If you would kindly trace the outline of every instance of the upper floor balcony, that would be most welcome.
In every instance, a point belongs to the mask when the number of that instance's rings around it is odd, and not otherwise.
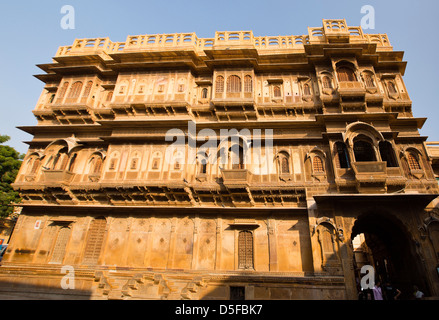
[[[323,27],[308,28],[308,34],[303,35],[255,37],[252,31],[224,31],[216,32],[214,38],[198,38],[195,33],[184,33],[128,36],[125,42],[113,42],[107,38],[76,39],[73,45],[60,47],[56,54],[55,59],[72,56],[91,55],[95,54],[108,56],[132,52],[139,52],[150,53],[176,50],[194,52],[199,55],[204,55],[217,50],[231,50],[235,49],[242,50],[255,50],[261,54],[279,50],[304,51],[304,46],[310,44],[320,44],[338,42],[376,44],[378,50],[387,51],[393,50],[386,34],[364,34],[361,27],[351,27],[347,25],[345,20],[323,20]]]

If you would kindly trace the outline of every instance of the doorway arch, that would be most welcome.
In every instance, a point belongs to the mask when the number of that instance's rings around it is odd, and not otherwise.
[[[411,299],[414,284],[422,290],[426,296],[430,294],[428,283],[426,277],[425,269],[417,249],[418,244],[413,238],[406,226],[395,216],[381,212],[368,212],[360,215],[355,222],[352,229],[351,240],[353,240],[357,235],[364,234],[365,246],[369,252],[368,257],[368,263],[374,267],[375,271],[375,279],[380,280],[382,284],[388,280],[397,288],[402,292],[400,299]],[[355,257],[354,251],[354,265],[358,267]],[[357,272],[356,276],[358,279],[359,275]]]

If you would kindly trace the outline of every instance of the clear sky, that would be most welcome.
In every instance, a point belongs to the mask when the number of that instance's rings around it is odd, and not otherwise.
[[[109,37],[113,41],[125,41],[128,35],[194,32],[200,37],[213,37],[216,31],[229,31],[252,30],[255,36],[301,35],[307,33],[307,27],[320,27],[323,19],[346,19],[349,26],[359,26],[364,15],[361,11],[362,6],[371,5],[375,10],[375,29],[363,30],[367,33],[387,33],[394,50],[405,51],[404,60],[408,62],[404,79],[413,104],[414,116],[429,118],[420,133],[429,137],[429,141],[439,141],[439,115],[435,95],[439,93],[438,28],[439,0],[426,1],[386,0],[377,1],[339,0],[328,1],[318,0],[227,0],[217,1],[183,0],[125,1],[107,0],[23,0],[18,1],[2,1],[0,5],[0,134],[8,134],[12,139],[7,143],[22,153],[26,153],[28,146],[22,141],[30,141],[32,136],[19,130],[17,126],[37,125],[32,113],[44,85],[32,75],[44,73],[35,64],[50,63],[59,46],[72,45],[75,38]],[[71,5],[75,10],[75,30],[61,29],[61,8],[65,5]]]

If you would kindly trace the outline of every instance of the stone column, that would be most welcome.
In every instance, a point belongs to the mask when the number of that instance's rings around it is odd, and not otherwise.
[[[339,216],[335,216],[335,220],[337,229],[336,232],[342,230],[343,232],[343,238],[339,237],[338,241],[340,245],[340,257],[342,261],[342,266],[346,289],[346,298],[352,300],[357,300],[358,298],[357,288],[353,263],[354,256],[353,252],[353,248],[351,242],[351,229],[353,224],[352,222],[353,218],[344,218]]]
[[[269,249],[269,270],[272,271],[278,271],[277,249],[277,242],[275,230],[275,220],[271,218],[267,219],[267,230]]]
[[[172,269],[174,266],[174,261],[176,241],[176,229],[178,221],[178,218],[173,218],[172,217],[171,222],[170,242],[169,250],[167,266],[168,269]]]
[[[200,222],[198,215],[196,215],[194,219],[193,241],[192,256],[191,269],[196,271],[198,263],[199,243],[198,231]]]
[[[217,218],[216,229],[216,246],[215,265],[215,270],[217,270],[221,269],[221,262],[222,242],[222,218],[220,217]]]

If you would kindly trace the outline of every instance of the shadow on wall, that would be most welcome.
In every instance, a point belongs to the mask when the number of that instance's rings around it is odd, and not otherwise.
[[[0,300],[91,300],[92,290],[76,289],[79,287],[77,282],[75,289],[62,289],[60,282],[61,278],[49,279],[42,277],[35,278],[25,277],[17,277],[8,281],[4,280],[0,280]]]

